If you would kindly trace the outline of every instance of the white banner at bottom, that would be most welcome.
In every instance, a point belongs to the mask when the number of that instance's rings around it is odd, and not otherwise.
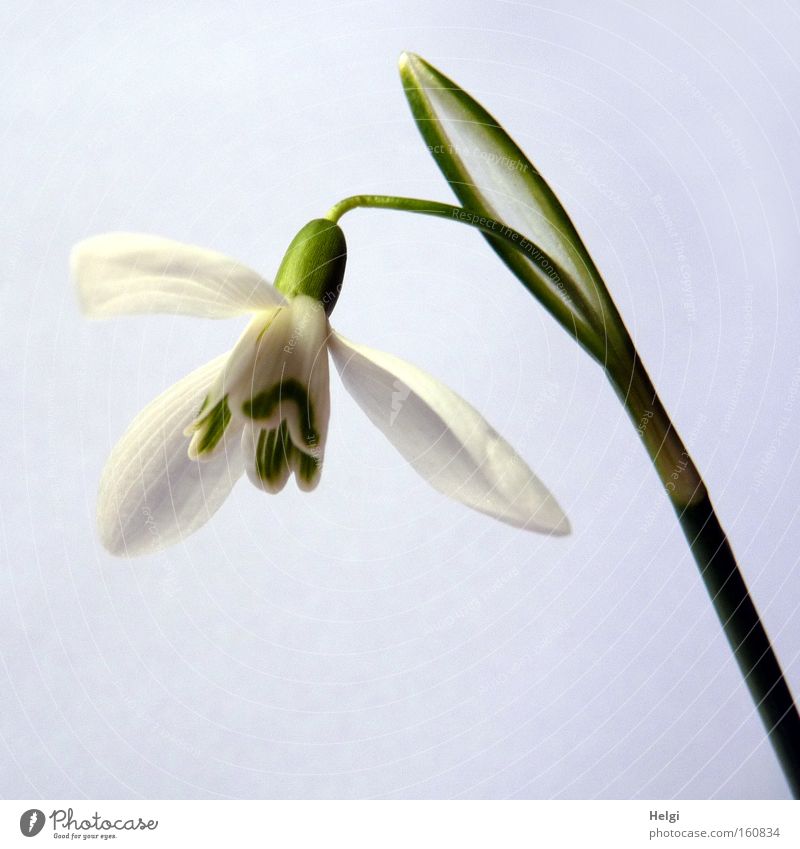
[[[122,847],[295,847],[413,849],[457,847],[461,849],[510,849],[608,847],[619,849],[651,847],[707,846],[717,848],[800,847],[800,806],[791,802],[765,801],[292,801],[23,800],[0,802],[0,847],[16,846],[98,844]]]

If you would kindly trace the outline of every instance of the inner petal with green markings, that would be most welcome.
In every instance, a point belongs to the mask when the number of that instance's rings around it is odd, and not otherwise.
[[[256,314],[235,346],[226,366],[205,400],[191,428],[190,456],[205,460],[221,449],[223,434],[232,421],[243,428],[242,444],[248,475],[254,484],[270,492],[281,491],[293,471],[300,489],[311,490],[319,482],[330,411],[327,341],[330,330],[323,305],[311,297],[298,295],[285,304]]]

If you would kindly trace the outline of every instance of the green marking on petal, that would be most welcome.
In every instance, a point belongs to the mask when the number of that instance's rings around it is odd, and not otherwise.
[[[285,402],[294,402],[301,417],[301,428],[306,445],[310,447],[318,443],[319,437],[314,424],[314,411],[307,391],[304,385],[295,379],[288,379],[274,386],[270,389],[262,391],[243,403],[242,408],[244,415],[257,420],[268,418],[273,415],[276,409]]]
[[[298,456],[298,461],[296,468],[298,476],[305,482],[310,484],[318,474],[320,464],[317,458],[299,451],[297,451]]]
[[[206,395],[201,405],[196,414],[196,418],[200,417],[204,411],[207,407],[210,401],[210,395]]]
[[[196,432],[203,431],[197,443],[197,454],[201,455],[213,451],[221,439],[231,419],[231,413],[228,404],[226,395],[204,415],[196,420],[192,428]],[[206,408],[209,399],[207,397],[201,408],[200,413]]]
[[[318,474],[321,466],[320,461],[315,457],[305,453],[293,444],[287,423],[284,419],[277,429],[260,431],[256,445],[255,458],[255,469],[259,478],[272,486],[282,485],[292,468],[299,478],[306,484],[310,484]]]
[[[267,463],[268,479],[275,480],[279,479],[284,467],[288,465],[287,449],[291,445],[290,441],[287,446],[287,428],[285,422],[281,422],[279,428],[271,433],[267,443],[270,447],[270,452]]]
[[[256,447],[255,466],[258,477],[264,480],[267,480],[267,474],[265,466],[265,452],[268,435],[267,431],[260,430]]]

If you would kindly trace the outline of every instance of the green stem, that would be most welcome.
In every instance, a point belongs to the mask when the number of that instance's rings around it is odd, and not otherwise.
[[[621,385],[618,377],[609,377],[625,406],[647,450],[671,501],[710,598],[780,763],[794,798],[800,798],[800,717],[781,667],[737,563],[730,544],[717,516],[704,483],[680,437],[670,420],[640,360],[635,357],[627,380]]]
[[[700,474],[658,396],[610,296],[608,300],[609,317],[601,316],[599,333],[594,308],[574,286],[569,293],[575,304],[557,294],[551,286],[534,286],[517,274],[521,281],[604,368],[640,436],[671,501],[716,612],[795,798],[800,798],[800,717],[779,663],[724,532],[717,517]],[[449,204],[425,200],[378,195],[358,195],[347,198],[333,206],[326,217],[335,222],[348,211],[359,207],[393,209],[444,218],[467,224],[505,241],[545,271],[549,263],[557,276],[549,278],[559,292],[566,277],[557,264],[527,238],[493,218]],[[617,335],[612,346],[607,345],[604,332],[613,329]],[[606,318],[611,318],[609,328],[604,324]]]
[[[344,199],[333,206],[325,216],[336,223],[346,213],[357,208],[373,208],[397,210],[447,219],[474,227],[513,246],[517,251],[538,267],[548,282],[546,286],[538,286],[535,290],[524,280],[526,286],[543,304],[567,331],[600,363],[604,363],[608,356],[605,340],[593,325],[594,309],[581,292],[571,290],[567,293],[564,283],[568,278],[558,264],[527,237],[501,222],[486,215],[446,203],[421,199],[380,195],[356,195]]]

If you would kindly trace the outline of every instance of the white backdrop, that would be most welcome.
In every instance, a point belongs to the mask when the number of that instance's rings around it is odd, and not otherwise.
[[[117,561],[99,548],[93,522],[96,485],[104,459],[136,411],[175,379],[231,346],[242,324],[151,316],[91,324],[80,317],[66,267],[69,247],[84,236],[115,229],[147,231],[224,251],[271,276],[296,229],[346,194],[375,191],[450,200],[449,192],[412,123],[395,67],[401,49],[417,51],[474,94],[500,119],[556,188],[602,270],[669,408],[697,458],[795,692],[800,691],[797,428],[800,385],[797,186],[800,17],[788,2],[737,3],[513,2],[210,3],[196,2],[15,2],[0,11],[0,85],[3,450],[0,598],[0,794],[6,797],[786,797],[787,790],[673,516],[638,439],[599,371],[516,282],[473,230],[396,213],[360,210],[343,219],[351,257],[334,324],[349,337],[410,359],[452,385],[488,417],[550,486],[572,519],[573,536],[553,540],[512,530],[445,500],[416,477],[333,379],[331,434],[322,484],[314,494],[263,495],[243,480],[213,522],[176,549],[135,561]]]

